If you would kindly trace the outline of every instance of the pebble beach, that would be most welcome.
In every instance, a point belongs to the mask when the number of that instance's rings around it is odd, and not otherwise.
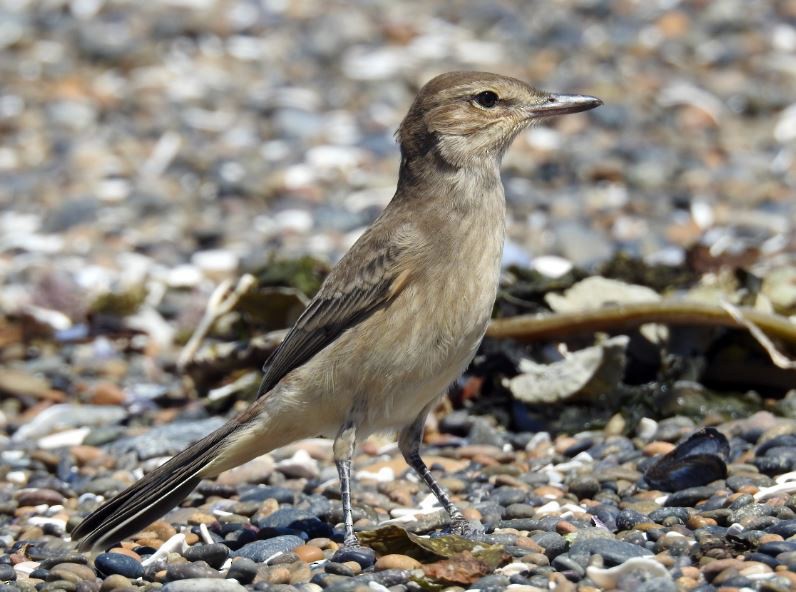
[[[151,592],[510,590],[523,591],[777,592],[796,589],[796,372],[738,332],[671,330],[666,340],[639,330],[620,343],[620,369],[545,401],[520,379],[564,358],[595,340],[561,338],[528,345],[491,337],[427,426],[423,454],[433,473],[486,534],[473,542],[445,535],[448,517],[409,469],[389,436],[363,442],[354,459],[354,527],[374,554],[335,555],[342,542],[342,511],[330,441],[309,439],[270,453],[203,484],[178,508],[131,539],[96,553],[78,553],[68,534],[89,511],[247,406],[259,380],[259,368],[332,266],[393,196],[399,160],[395,131],[419,87],[437,73],[459,69],[495,71],[553,91],[599,96],[604,106],[524,131],[503,161],[509,230],[497,316],[564,309],[553,297],[591,276],[617,277],[663,296],[716,294],[792,322],[796,313],[796,2],[632,2],[584,1],[471,3],[206,0],[0,0],[0,592]],[[634,275],[616,272],[618,256],[634,261]],[[237,290],[232,309],[219,303]],[[776,345],[793,360],[793,344]]]

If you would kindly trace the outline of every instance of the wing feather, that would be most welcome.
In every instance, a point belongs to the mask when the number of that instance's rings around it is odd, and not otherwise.
[[[321,350],[330,344],[345,331],[363,321],[376,311],[389,305],[407,284],[411,273],[404,265],[406,248],[396,241],[380,245],[377,236],[362,236],[362,239],[333,270],[320,289],[283,341],[266,362],[263,369],[265,373],[258,392],[258,398],[268,392],[288,373],[303,364]]]

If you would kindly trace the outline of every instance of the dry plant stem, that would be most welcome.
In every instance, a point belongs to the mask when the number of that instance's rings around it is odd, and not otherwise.
[[[244,274],[233,288],[232,280],[225,280],[218,286],[209,299],[205,312],[197,327],[181,352],[177,362],[178,368],[182,371],[189,365],[196,353],[202,341],[219,318],[233,309],[243,295],[256,285],[256,280],[251,274]]]
[[[659,323],[669,325],[720,326],[744,329],[748,325],[734,317],[723,306],[687,301],[674,300],[649,303],[625,304],[612,307],[568,313],[544,315],[528,315],[492,320],[486,335],[496,339],[514,339],[520,341],[532,341],[600,331],[613,331],[635,328],[646,323]],[[785,317],[761,312],[748,308],[736,308],[745,320],[757,327],[768,336],[796,345],[796,325]]]
[[[791,360],[784,354],[777,349],[775,345],[762,329],[745,316],[739,308],[725,301],[722,306],[730,315],[745,327],[760,345],[768,354],[774,364],[780,368],[787,370],[796,370],[796,361]]]

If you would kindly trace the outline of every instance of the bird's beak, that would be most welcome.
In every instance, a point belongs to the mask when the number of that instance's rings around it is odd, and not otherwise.
[[[601,99],[592,96],[580,95],[569,95],[552,93],[547,95],[547,100],[540,104],[528,107],[530,117],[540,118],[581,112],[595,108],[603,104]]]

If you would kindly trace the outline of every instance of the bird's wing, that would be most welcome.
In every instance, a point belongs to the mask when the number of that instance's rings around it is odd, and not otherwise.
[[[258,398],[268,392],[287,374],[307,361],[318,352],[330,344],[345,331],[366,319],[378,309],[388,306],[410,281],[411,270],[403,264],[408,247],[400,241],[382,241],[377,233],[368,234],[360,240],[332,271],[318,292],[279,346],[263,365],[264,376],[258,391]]]

